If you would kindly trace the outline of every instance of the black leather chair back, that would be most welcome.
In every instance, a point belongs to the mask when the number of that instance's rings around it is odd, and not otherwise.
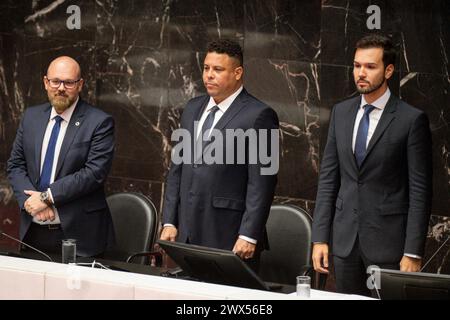
[[[260,270],[260,276],[264,281],[295,285],[297,276],[305,273],[305,268],[311,267],[311,241],[312,219],[306,211],[299,207],[288,205],[272,205],[266,226],[270,250],[265,250],[261,253]]]
[[[105,258],[126,261],[128,257],[134,253],[145,251],[151,251],[153,247],[157,234],[158,226],[158,216],[156,208],[150,199],[142,194],[126,192],[113,194],[107,197],[108,205],[110,209],[114,225],[116,237],[116,247],[105,255]],[[140,257],[134,261],[143,264],[148,263],[148,258]]]

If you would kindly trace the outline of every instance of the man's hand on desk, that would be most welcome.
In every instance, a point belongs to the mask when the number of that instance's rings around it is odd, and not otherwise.
[[[414,258],[406,256],[403,256],[403,257],[400,263],[400,271],[407,272],[420,272],[422,261],[422,259],[418,258]]]
[[[239,238],[236,242],[232,251],[242,259],[249,259],[253,257],[255,251],[256,245]]]
[[[177,228],[173,226],[165,226],[162,231],[161,233],[160,240],[171,241],[175,241],[178,233]]]

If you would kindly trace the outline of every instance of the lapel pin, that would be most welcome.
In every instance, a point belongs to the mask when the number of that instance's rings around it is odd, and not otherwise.
[[[75,124],[75,126],[79,126],[80,124],[81,123],[77,121]]]

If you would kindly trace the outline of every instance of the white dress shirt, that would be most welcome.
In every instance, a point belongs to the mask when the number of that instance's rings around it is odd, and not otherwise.
[[[385,107],[390,97],[391,93],[388,87],[383,95],[372,103],[369,105],[372,105],[376,108],[369,113],[369,123],[368,134],[366,144],[366,149],[381,117]],[[363,94],[361,97],[361,102],[356,118],[354,126],[353,134],[352,147],[353,153],[355,150],[355,146],[356,138],[361,118],[363,117],[364,113],[364,107],[367,103]]]
[[[211,128],[212,130],[223,115],[228,109],[237,97],[243,90],[243,85],[238,90],[224,100],[218,104],[215,102],[213,97],[210,97],[208,104],[205,109],[200,119],[197,127],[196,138],[198,139],[201,132],[201,129],[209,113],[214,106],[218,106],[219,110],[216,111],[213,124]],[[248,237],[243,235],[239,235],[239,239],[240,238],[250,243],[257,244],[257,240]],[[169,226],[175,226],[170,224],[164,224],[164,227]]]
[[[213,124],[211,128],[212,130],[223,115],[228,109],[243,89],[242,85],[237,91],[218,104],[216,104],[216,103],[212,97],[210,97],[208,104],[205,109],[199,121],[196,134],[196,138],[198,139],[203,125],[212,108],[217,105],[219,109],[219,110],[216,111]]]
[[[48,124],[44,135],[44,139],[42,145],[41,154],[40,173],[42,170],[50,138],[53,128],[56,122],[54,118],[59,115],[63,119],[60,124],[60,129],[59,133],[55,147],[55,151],[50,180],[50,184],[54,182],[56,169],[61,148],[67,128],[79,98],[67,109],[61,114],[58,114],[53,106],[52,108]],[[32,221],[39,224],[60,224],[60,219],[56,208],[53,206],[53,210],[55,214],[55,219],[52,221],[47,221],[43,222],[38,220],[35,216]],[[48,189],[49,193],[52,200],[53,200],[50,187]]]

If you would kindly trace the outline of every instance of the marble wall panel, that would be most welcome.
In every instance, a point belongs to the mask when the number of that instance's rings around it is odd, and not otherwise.
[[[381,11],[381,31],[393,36],[399,55],[396,71],[389,85],[392,92],[429,115],[433,139],[434,186],[433,210],[426,247],[426,271],[449,273],[448,215],[450,217],[449,112],[450,2],[445,0],[412,1],[390,0],[267,0],[222,0],[202,1],[180,0],[84,0],[76,2],[81,14],[81,30],[67,29],[67,8],[73,3],[63,0],[5,0],[0,3],[0,226],[14,236],[18,233],[17,207],[6,178],[5,168],[20,118],[26,107],[47,101],[42,78],[50,61],[60,55],[70,55],[79,60],[86,84],[81,96],[91,103],[113,115],[116,121],[116,154],[106,186],[108,194],[123,191],[139,192],[148,195],[160,210],[164,191],[164,182],[170,160],[171,134],[178,127],[183,108],[189,99],[205,93],[202,81],[202,71],[207,42],[218,37],[229,37],[243,45],[246,88],[251,93],[275,109],[280,117],[282,143],[279,179],[274,202],[297,205],[313,213],[322,153],[326,142],[330,112],[333,105],[356,94],[352,73],[353,53],[356,40],[367,32],[368,5],[378,5]],[[12,242],[0,238],[0,246],[15,247]],[[328,289],[334,289],[331,275]]]

